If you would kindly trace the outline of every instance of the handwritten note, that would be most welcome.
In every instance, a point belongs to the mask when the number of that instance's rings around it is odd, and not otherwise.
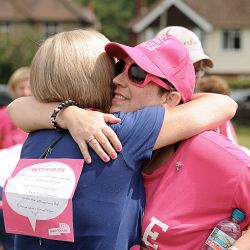
[[[24,159],[20,160],[13,174],[5,184],[3,202],[4,215],[6,223],[6,229],[10,232],[43,237],[53,239],[73,241],[72,199],[83,165],[83,160],[65,159]],[[15,223],[12,222],[11,216],[16,215]],[[25,227],[23,218],[26,218],[26,229]],[[27,220],[28,220],[31,226],[27,226]],[[36,225],[39,221],[39,226]]]

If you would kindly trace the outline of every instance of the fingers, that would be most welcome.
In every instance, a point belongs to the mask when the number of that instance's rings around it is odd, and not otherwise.
[[[122,145],[119,139],[114,131],[109,126],[105,126],[102,130],[102,131],[104,135],[106,139],[107,137],[108,142],[110,142],[113,147],[111,148],[115,148],[116,151],[119,152],[122,150]],[[106,145],[104,142],[104,145],[102,145],[105,149],[106,150]],[[111,156],[111,152],[109,153],[109,151],[106,151],[109,155],[110,156]]]
[[[96,132],[94,136],[90,136],[86,141],[87,143],[96,153],[104,162],[106,162],[110,161],[110,158],[114,160],[118,157],[117,156],[116,150],[118,152],[122,150],[122,146],[120,141],[115,133],[110,127],[106,126],[100,132]],[[89,159],[89,153],[86,148],[86,144],[85,142],[81,148],[82,152],[87,163],[88,163],[87,158]]]
[[[90,156],[87,143],[85,141],[81,140],[80,142],[77,142],[82,153],[83,157],[87,164],[90,164],[92,161],[91,156]]]
[[[110,161],[110,158],[104,150],[100,144],[99,141],[103,144],[103,143],[105,144],[102,140],[101,141],[99,137],[97,141],[96,137],[95,139],[91,140],[92,141],[88,144],[103,161],[106,162]],[[111,153],[113,157],[114,157],[114,160],[117,156],[117,155],[115,151],[113,149],[114,155],[113,153]],[[113,150],[112,149],[108,149],[110,150],[110,152]],[[110,142],[106,141],[108,145],[108,143]],[[110,147],[112,148],[111,145]]]
[[[121,120],[113,115],[109,114],[105,114],[95,111],[89,111],[78,109],[68,109],[68,111],[74,112],[72,113],[68,112],[68,116],[65,123],[72,136],[76,142],[79,146],[83,156],[86,163],[91,163],[91,158],[89,152],[89,145],[94,150],[99,157],[105,162],[109,161],[111,159],[117,159],[117,152],[121,151],[122,146],[118,138],[115,133],[106,123],[117,123],[121,121]],[[67,113],[64,113],[65,116]]]
[[[110,161],[110,157],[111,159],[115,159],[117,158],[117,154],[116,152],[109,141],[105,136],[103,133],[96,133],[95,137],[91,136],[85,140],[81,140],[77,142],[82,153],[84,159],[87,164],[90,164],[92,161],[91,157],[89,153],[88,145],[92,148],[99,157],[105,162],[106,162]],[[113,138],[113,141],[117,142],[117,139],[119,143],[118,137],[115,141]],[[112,138],[112,134],[111,132],[111,136]],[[116,143],[119,145],[121,144]],[[121,145],[120,148],[121,150]]]
[[[117,158],[117,154],[115,150],[106,136],[102,133],[98,133],[97,135],[96,133],[96,142],[90,143],[89,144],[97,153],[104,161],[107,161],[108,158],[115,159]],[[93,147],[94,145],[95,147],[95,148]],[[97,149],[98,151],[98,152],[96,151]],[[99,143],[96,143],[97,142]],[[100,156],[101,155],[103,156]]]
[[[109,114],[103,114],[104,119],[106,123],[110,123],[113,124],[121,122],[121,119],[114,116],[115,115]]]
[[[91,136],[87,139],[88,143],[88,144],[104,162],[109,162],[110,158],[114,160],[118,157],[116,151],[119,152],[122,150],[122,145],[116,134],[109,126],[105,124],[105,125],[102,129],[97,131]]]

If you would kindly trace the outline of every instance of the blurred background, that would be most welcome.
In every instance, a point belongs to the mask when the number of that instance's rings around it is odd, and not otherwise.
[[[196,33],[200,39],[205,51],[214,61],[214,68],[206,70],[206,75],[217,75],[224,78],[231,90],[230,95],[239,103],[239,108],[233,121],[240,145],[250,148],[250,17],[250,0],[244,0],[0,0],[0,92],[7,92],[6,84],[14,71],[23,66],[29,66],[34,54],[43,40],[49,36],[62,31],[80,28],[93,28],[100,31],[111,40],[133,45],[155,36],[158,31],[166,26],[175,25],[186,27]]]

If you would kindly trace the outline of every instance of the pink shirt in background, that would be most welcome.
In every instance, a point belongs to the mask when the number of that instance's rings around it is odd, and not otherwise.
[[[24,132],[15,126],[12,122],[7,112],[6,108],[2,108],[1,110],[0,108],[0,149],[8,148],[17,144],[23,144],[26,139],[28,134]]]
[[[246,219],[240,224],[243,229],[250,221],[250,158],[237,147],[224,137],[212,131],[207,131],[181,143],[176,152],[172,157],[165,165],[158,169],[151,175],[143,174],[146,194],[146,205],[142,228],[143,241],[142,245],[145,249],[172,250],[192,250],[200,248],[218,221],[230,216],[233,209],[238,208],[246,213]]]
[[[227,122],[223,124],[219,127],[217,132],[225,136],[230,140],[236,145],[238,145],[238,142],[236,133],[232,123],[230,122],[232,121],[227,121]]]

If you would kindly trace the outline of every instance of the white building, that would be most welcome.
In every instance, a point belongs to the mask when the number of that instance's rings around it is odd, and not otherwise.
[[[159,0],[149,10],[143,8],[142,14],[138,15],[129,25],[131,32],[130,42],[134,44],[153,37],[163,27],[175,25],[183,26],[192,30],[199,36],[206,52],[214,61],[214,68],[210,70],[211,73],[232,76],[236,75],[245,76],[250,76],[250,0]]]

